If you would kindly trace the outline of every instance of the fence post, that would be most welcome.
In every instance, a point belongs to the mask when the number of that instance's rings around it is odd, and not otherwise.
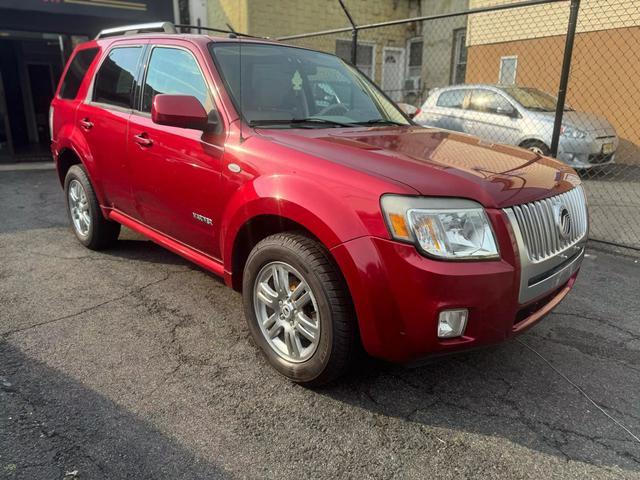
[[[551,154],[555,157],[557,156],[563,116],[570,72],[572,56],[580,4],[580,0],[571,0],[568,26],[565,44],[564,54],[559,86],[553,131],[551,145]]]
[[[352,28],[352,38],[351,49],[350,54],[351,62],[354,66],[357,65],[357,46],[358,32],[358,28],[353,19],[343,0],[339,0],[340,5],[345,13]]]
[[[352,29],[352,33],[351,56],[351,62],[355,67],[357,64],[357,48],[358,36],[358,32],[357,28]]]

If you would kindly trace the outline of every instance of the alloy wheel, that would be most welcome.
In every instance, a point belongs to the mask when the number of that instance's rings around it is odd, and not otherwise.
[[[86,237],[89,233],[91,225],[91,214],[89,204],[85,190],[81,183],[76,179],[72,179],[69,184],[68,191],[68,200],[71,216],[75,231],[82,237]]]
[[[528,149],[534,153],[540,155],[544,156],[545,154],[545,153],[540,147],[534,146],[530,146]]]
[[[293,266],[281,261],[275,261],[267,264],[262,268],[256,278],[253,288],[253,300],[256,317],[261,331],[269,346],[281,357],[289,362],[298,363],[308,360],[314,353],[318,346],[320,338],[320,316],[318,306],[314,294],[302,275]]]

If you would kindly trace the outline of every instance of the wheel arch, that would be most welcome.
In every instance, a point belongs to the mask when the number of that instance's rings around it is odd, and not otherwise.
[[[367,235],[373,223],[369,220],[368,227],[363,221],[365,215],[371,216],[370,212],[373,207],[378,208],[378,198],[373,195],[370,199],[373,205],[368,205],[361,199],[361,205],[351,209],[341,196],[329,187],[297,175],[281,175],[262,176],[244,184],[234,192],[227,205],[221,219],[220,238],[221,255],[225,268],[225,280],[227,284],[236,288],[241,280],[241,271],[238,267],[246,254],[244,250],[266,236],[290,230],[302,231],[319,242],[328,250],[341,243],[359,236]],[[385,228],[381,218],[379,229]]]
[[[62,186],[64,186],[64,179],[70,167],[76,164],[81,164],[84,168],[95,192],[101,206],[106,204],[104,192],[99,181],[100,177],[100,173],[89,146],[83,134],[77,128],[66,125],[61,131],[58,136],[60,140],[55,153],[54,157],[59,178]]]
[[[63,148],[58,154],[57,167],[57,171],[60,183],[64,186],[64,182],[67,174],[72,165],[83,164],[80,158],[75,151],[71,148]]]
[[[235,290],[240,292],[242,289],[242,281],[245,264],[251,251],[255,245],[265,238],[278,233],[289,232],[297,232],[322,243],[320,240],[313,232],[303,225],[287,217],[271,214],[260,214],[248,219],[238,230],[233,241],[232,250],[229,266],[231,275],[231,287]]]
[[[541,138],[533,136],[527,136],[518,143],[519,148],[526,148],[525,144],[533,142],[538,142],[543,144],[544,145],[548,148],[550,148],[546,141],[545,141]]]

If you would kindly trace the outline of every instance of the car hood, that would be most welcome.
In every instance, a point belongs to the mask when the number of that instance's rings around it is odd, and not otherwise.
[[[570,126],[587,132],[594,133],[598,136],[603,135],[615,135],[615,129],[607,119],[600,115],[593,113],[574,111],[565,111],[563,114],[563,125]],[[547,122],[553,123],[555,116],[555,112],[536,112],[530,111],[531,114]]]
[[[526,150],[508,146],[491,144],[472,136],[434,129],[412,126],[408,127],[382,127],[374,128],[257,130],[260,135],[289,148],[381,177],[385,177],[409,186],[421,195],[470,198],[488,207],[500,208],[544,198],[567,191],[579,183],[579,178],[571,168],[550,158],[542,157]]]

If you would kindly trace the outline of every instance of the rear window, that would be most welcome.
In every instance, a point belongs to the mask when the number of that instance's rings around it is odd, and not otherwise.
[[[65,76],[62,81],[59,96],[64,99],[75,99],[81,84],[88,69],[98,53],[98,48],[91,48],[78,51],[71,62]]]
[[[466,94],[466,90],[454,90],[441,93],[437,101],[437,106],[451,108],[462,108],[464,99]]]
[[[132,103],[132,93],[138,66],[142,50],[142,47],[121,47],[112,49],[100,67],[96,75],[93,99],[96,102],[104,103],[127,108],[130,108]]]

